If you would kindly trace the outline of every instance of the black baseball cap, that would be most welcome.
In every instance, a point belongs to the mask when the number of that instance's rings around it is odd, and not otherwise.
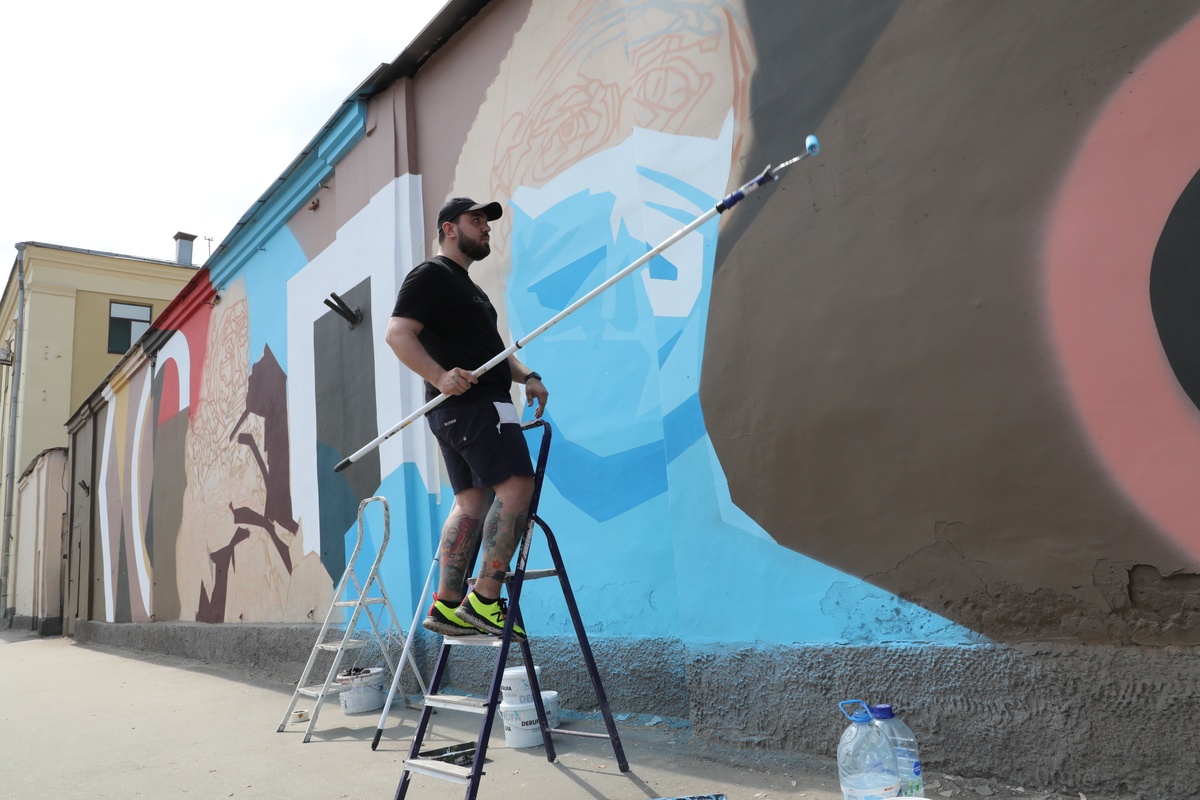
[[[488,221],[494,221],[502,216],[503,210],[500,202],[493,202],[486,204],[476,203],[473,199],[465,197],[457,197],[451,199],[444,204],[438,214],[438,230],[446,222],[453,220],[463,213],[474,211],[483,211]]]

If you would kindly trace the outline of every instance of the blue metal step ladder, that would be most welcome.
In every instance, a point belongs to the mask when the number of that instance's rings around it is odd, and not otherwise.
[[[603,733],[549,727],[528,638],[518,642],[541,729],[547,761],[556,760],[553,735],[609,739],[621,772],[629,768],[609,704],[554,535],[537,513],[551,439],[551,428],[544,420],[536,420],[522,426],[525,431],[540,427],[543,432],[535,472],[535,485],[528,514],[529,524],[520,542],[515,569],[507,575],[509,611],[502,636],[444,637],[410,749],[395,795],[396,800],[403,800],[408,790],[412,776],[418,774],[466,785],[465,800],[474,800],[478,791],[492,728],[499,705],[503,675],[510,650],[513,624],[522,624],[519,603],[524,580],[557,576],[571,617],[583,657],[607,731]],[[483,715],[483,720],[470,764],[462,764],[463,758],[422,755],[422,744],[429,727],[430,718],[435,708],[453,709]],[[497,652],[487,698],[439,694],[450,657],[455,647],[493,647]],[[535,526],[544,531],[554,569],[525,571]],[[379,741],[388,704],[372,744],[373,750]],[[399,676],[398,671],[392,687],[394,693]]]

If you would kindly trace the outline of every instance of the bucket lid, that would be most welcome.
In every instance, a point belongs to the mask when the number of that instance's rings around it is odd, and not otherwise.
[[[877,719],[889,719],[895,717],[893,706],[889,704],[878,704],[871,707],[872,716]]]

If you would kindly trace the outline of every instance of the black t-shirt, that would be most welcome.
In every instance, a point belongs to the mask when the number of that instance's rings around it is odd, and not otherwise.
[[[483,290],[471,280],[466,269],[445,256],[436,256],[412,269],[401,286],[392,315],[418,320],[424,326],[418,338],[432,358],[445,369],[460,368],[473,371],[504,350],[505,345],[498,331],[498,315]],[[463,395],[448,397],[442,405],[450,405],[462,399],[492,397],[496,400],[509,400],[512,378],[507,358],[480,376],[477,383]],[[441,394],[438,389],[426,381],[426,402]]]

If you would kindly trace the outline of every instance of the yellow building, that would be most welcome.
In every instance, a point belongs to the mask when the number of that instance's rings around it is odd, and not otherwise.
[[[53,633],[61,627],[61,569],[67,501],[60,460],[69,440],[65,423],[73,411],[85,401],[196,271],[191,262],[192,235],[176,233],[177,261],[169,262],[32,242],[16,244],[17,254],[0,303],[0,456],[2,463],[3,526],[0,530],[0,627],[8,623]]]

